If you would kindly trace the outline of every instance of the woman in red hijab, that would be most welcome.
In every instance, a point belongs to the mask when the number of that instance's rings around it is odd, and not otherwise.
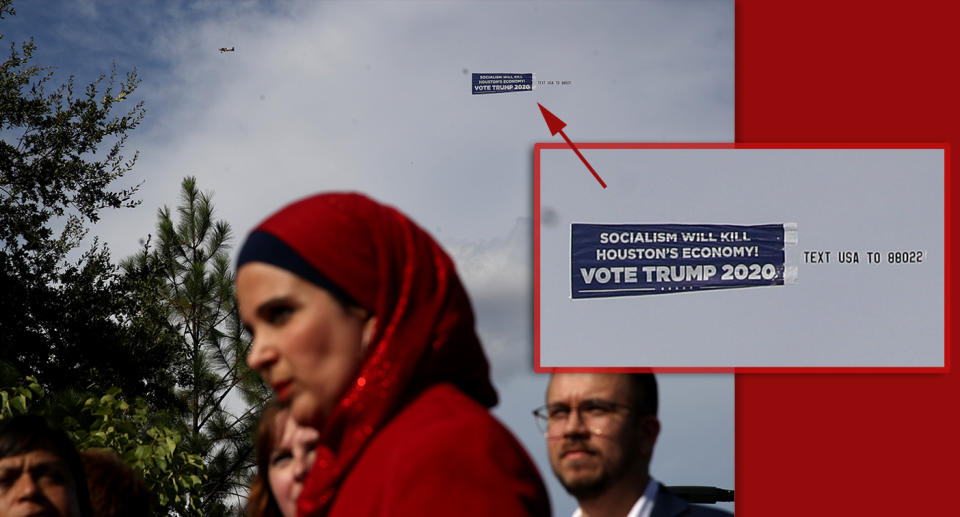
[[[489,378],[488,365],[476,334],[471,306],[450,258],[429,235],[398,211],[359,194],[333,193],[313,196],[289,205],[265,220],[249,235],[239,255],[236,283],[241,316],[255,338],[246,362],[262,376],[299,424],[316,426],[322,432],[316,458],[298,501],[299,516],[464,515],[490,517],[549,515],[548,497],[537,471],[519,443],[488,411],[498,400]]]

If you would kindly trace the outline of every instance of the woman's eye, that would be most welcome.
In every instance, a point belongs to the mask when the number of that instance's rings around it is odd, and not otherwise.
[[[272,324],[280,324],[285,322],[293,312],[292,307],[284,305],[277,305],[279,306],[274,306],[269,309],[267,316],[268,321]]]
[[[279,452],[272,458],[270,462],[272,466],[278,466],[292,459],[292,455],[290,451],[283,450]]]

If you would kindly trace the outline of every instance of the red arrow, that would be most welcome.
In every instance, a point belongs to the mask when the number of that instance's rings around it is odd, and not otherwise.
[[[540,109],[547,125],[552,135],[559,133],[605,190],[607,186],[590,164],[563,131],[563,129],[566,125],[562,120],[557,117],[540,104],[538,103]]]

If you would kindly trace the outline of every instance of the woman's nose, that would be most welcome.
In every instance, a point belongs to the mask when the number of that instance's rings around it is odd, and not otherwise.
[[[310,469],[310,465],[308,459],[306,455],[302,455],[294,458],[294,472],[293,472],[295,480],[302,481],[306,476]]]
[[[266,336],[258,337],[254,338],[250,349],[247,354],[246,362],[249,367],[254,370],[262,373],[269,369],[269,366],[277,360],[278,356],[275,347],[268,345]]]

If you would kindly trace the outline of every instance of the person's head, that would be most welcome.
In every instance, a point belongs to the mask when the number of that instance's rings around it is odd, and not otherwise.
[[[253,517],[295,517],[297,499],[302,489],[303,483],[315,457],[315,453],[319,432],[311,427],[298,425],[290,416],[290,410],[273,404],[264,412],[255,441],[255,452],[257,464],[257,473],[252,484],[248,501],[248,516]]]
[[[472,310],[450,260],[431,237],[398,211],[355,193],[319,194],[293,203],[267,218],[248,236],[239,253],[236,280],[237,296],[242,320],[254,338],[246,363],[262,375],[281,403],[290,406],[292,416],[299,424],[316,426],[327,421],[337,405],[372,389],[366,382],[388,379],[390,393],[403,389],[415,369],[422,368],[418,379],[444,376],[487,405],[496,399],[487,375],[487,365],[474,330]],[[453,368],[452,355],[462,356]],[[376,396],[387,403],[393,396]],[[374,388],[387,389],[379,381]]]
[[[638,485],[646,480],[649,475],[648,467],[660,426],[657,419],[658,397],[656,380],[652,374],[575,374],[559,373],[551,377],[546,396],[546,405],[535,412],[546,437],[549,457],[554,473],[570,494],[580,500],[599,497],[612,487],[633,483]]]
[[[34,516],[57,517],[88,517],[92,515],[83,466],[74,445],[65,433],[48,422],[45,418],[34,415],[21,415],[0,422],[0,516],[9,517]]]
[[[253,346],[247,357],[248,366],[262,374],[267,384],[271,386],[280,402],[289,405],[294,418],[305,425],[316,425],[329,414],[357,373],[376,326],[376,318],[338,293],[295,274],[289,270],[266,262],[252,261],[240,267],[236,276],[237,293],[243,321],[254,337]]]
[[[372,438],[402,406],[417,393],[437,383],[449,382],[484,406],[493,406],[498,398],[489,378],[488,364],[475,330],[472,308],[450,258],[433,238],[398,210],[356,193],[327,193],[307,197],[286,206],[263,221],[249,234],[238,255],[236,284],[240,315],[254,338],[246,363],[263,376],[299,424],[320,428],[316,465],[305,483],[304,493],[316,496],[300,498],[299,512],[310,514],[326,512],[343,477]]]
[[[97,517],[136,517],[150,515],[152,495],[142,475],[124,462],[113,451],[102,449],[81,450],[80,455],[84,466],[91,503]]]

